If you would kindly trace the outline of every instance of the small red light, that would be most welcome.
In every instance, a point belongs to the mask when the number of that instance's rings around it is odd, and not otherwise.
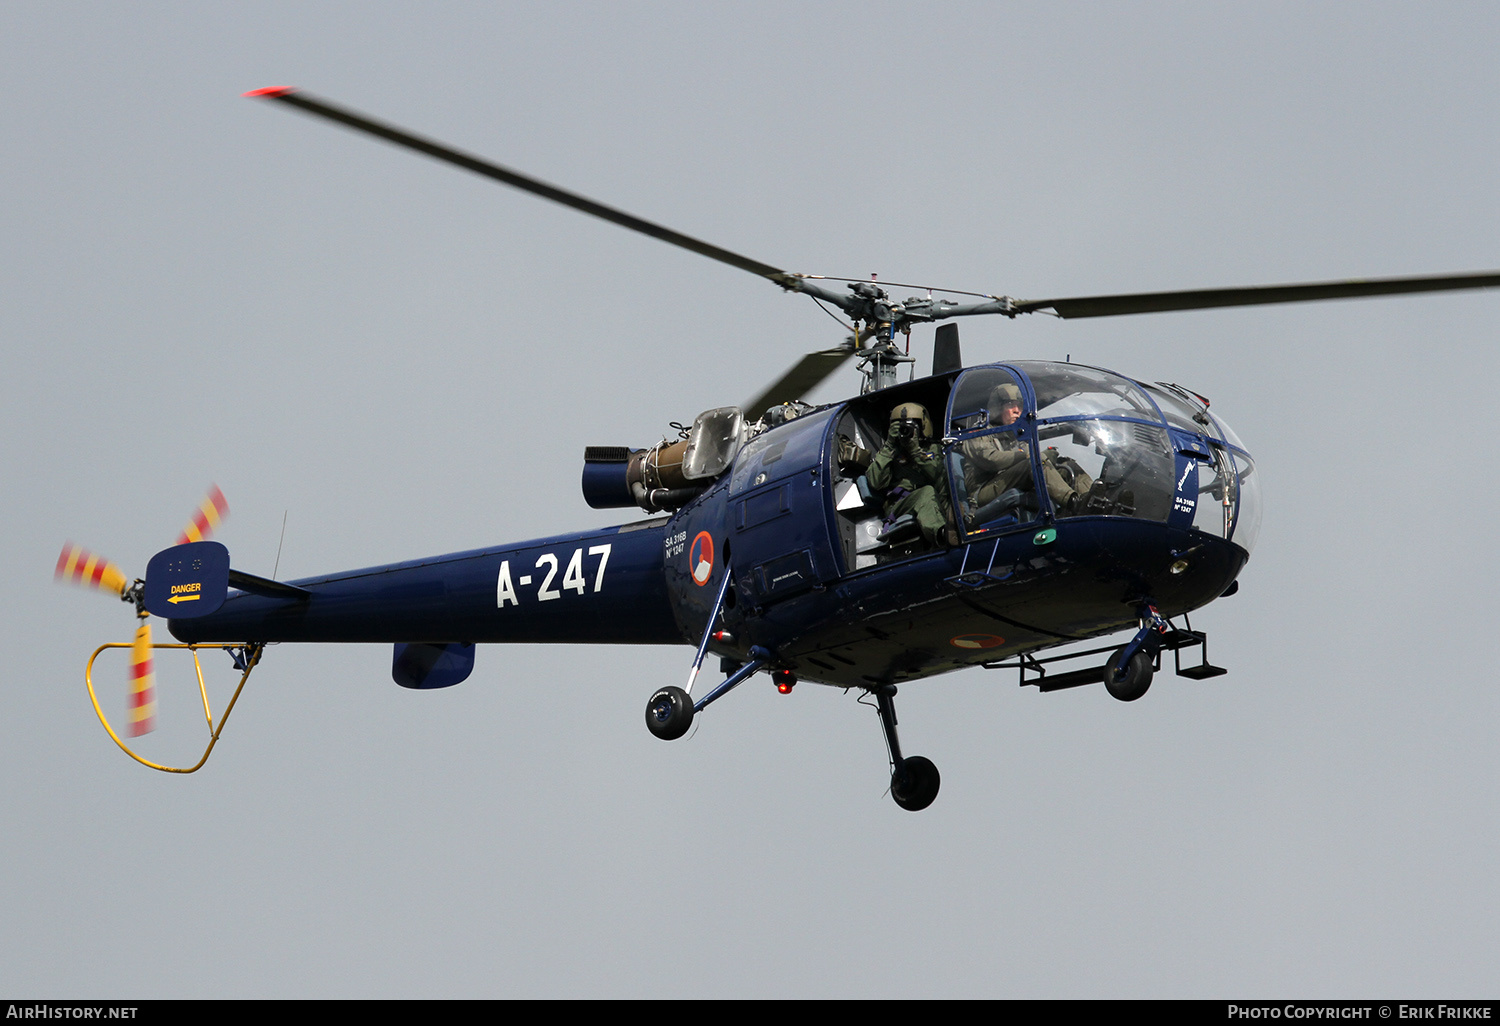
[[[776,685],[778,691],[783,695],[790,694],[793,688],[793,685],[788,683],[781,683]]]

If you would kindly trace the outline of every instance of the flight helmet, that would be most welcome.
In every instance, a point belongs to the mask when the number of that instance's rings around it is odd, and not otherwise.
[[[891,411],[890,420],[891,428],[895,429],[899,422],[909,421],[920,425],[920,440],[929,442],[934,436],[932,421],[925,407],[917,403],[904,403],[898,405]]]

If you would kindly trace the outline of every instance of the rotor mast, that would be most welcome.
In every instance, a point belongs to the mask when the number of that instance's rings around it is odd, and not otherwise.
[[[887,291],[874,281],[849,283],[845,294],[815,283],[811,275],[790,275],[788,280],[778,282],[786,291],[800,292],[841,308],[856,324],[855,334],[850,337],[850,352],[861,356],[860,370],[865,378],[862,395],[897,384],[897,371],[901,364],[915,362],[895,342],[896,334],[909,335],[913,324],[933,322],[953,317],[983,314],[1002,314],[1013,318],[1019,313],[1017,301],[1008,297],[990,297],[983,302],[962,304],[941,299],[912,297],[900,302],[893,301]],[[868,347],[860,348],[866,339],[872,340]]]

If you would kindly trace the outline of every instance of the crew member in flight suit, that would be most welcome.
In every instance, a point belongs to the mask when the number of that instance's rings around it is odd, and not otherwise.
[[[962,445],[967,493],[975,512],[1013,488],[1022,493],[1034,490],[1029,447],[1012,432],[1000,432],[970,440]],[[1068,515],[1081,511],[1088,500],[1093,484],[1092,478],[1072,461],[1059,459],[1053,449],[1043,452],[1043,477],[1050,497],[1059,514]],[[1023,407],[1020,389],[1014,384],[1005,383],[993,387],[988,401],[989,427],[1008,427],[1020,419]],[[1064,461],[1072,480],[1065,477],[1058,466]]]
[[[865,477],[871,489],[882,497],[887,529],[901,515],[910,513],[920,526],[923,538],[930,544],[957,544],[957,533],[950,528],[947,513],[947,484],[941,451],[933,442],[932,422],[925,408],[917,403],[903,403],[892,409],[886,443],[870,462]]]

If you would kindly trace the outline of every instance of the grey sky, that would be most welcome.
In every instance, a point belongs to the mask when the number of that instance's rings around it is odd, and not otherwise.
[[[1066,356],[1206,393],[1260,460],[1266,519],[1240,592],[1194,617],[1229,676],[1201,683],[1168,676],[1128,707],[1095,688],[1040,696],[1003,673],[968,672],[901,688],[902,744],[941,767],[942,795],[918,816],[890,803],[878,720],[849,694],[806,686],[783,698],[762,677],[715,706],[690,738],[667,746],[647,735],[640,713],[653,688],[682,678],[690,650],[485,647],[466,685],[427,695],[394,686],[386,647],[272,649],[206,770],[182,779],[136,767],[99,730],[81,683],[87,653],[131,630],[125,607],[49,580],[59,545],[71,537],[139,573],[215,480],[234,510],[220,536],[244,570],[270,573],[285,510],[284,578],[618,521],[584,506],[577,485],[584,444],[650,444],[674,421],[748,397],[804,351],[836,343],[839,331],[815,306],[744,274],[239,93],[292,83],[781,267],[1037,297],[1500,267],[1499,12],[1475,4],[999,5],[740,4],[107,5],[13,2],[0,6],[0,332],[7,723],[0,808],[0,993],[33,996],[1493,996],[1500,953],[1500,777],[1495,746],[1493,444],[1500,293],[1059,323],[1047,318],[962,324],[967,360]],[[162,746],[198,738],[182,664],[161,664]],[[847,372],[817,393],[829,400],[856,387]]]

